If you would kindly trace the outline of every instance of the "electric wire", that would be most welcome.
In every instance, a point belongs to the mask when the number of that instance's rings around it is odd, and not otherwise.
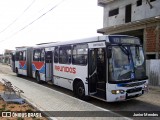
[[[44,13],[34,20],[20,29],[11,35],[7,38],[3,40],[0,41],[1,42],[3,42],[11,38],[16,35],[20,32],[22,31],[37,21],[50,12],[62,4],[65,0],[62,0],[50,9]]]
[[[34,0],[28,5],[30,6],[27,6],[25,10],[17,17],[12,21],[14,22],[11,22],[8,26],[7,24],[7,28],[6,26],[1,32],[0,30],[0,34],[4,32],[16,22],[28,9],[32,6],[35,1],[36,0]]]

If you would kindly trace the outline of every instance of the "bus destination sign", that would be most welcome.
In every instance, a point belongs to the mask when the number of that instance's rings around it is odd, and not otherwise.
[[[140,45],[140,43],[139,39],[135,37],[131,37],[119,36],[109,36],[109,39],[111,43],[116,44],[133,44]]]

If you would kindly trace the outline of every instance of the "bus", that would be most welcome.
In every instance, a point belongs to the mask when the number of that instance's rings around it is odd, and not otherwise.
[[[89,97],[92,97],[108,102],[125,101],[142,95],[148,91],[148,78],[146,75],[146,66],[144,53],[142,45],[139,38],[131,36],[123,35],[106,35],[102,36],[98,36],[90,38],[83,39],[65,42],[51,43],[38,45],[33,47],[22,49],[17,50],[15,56],[19,57],[19,63],[14,63],[19,64],[19,68],[15,65],[15,69],[19,70],[15,72],[19,75],[20,74],[32,77],[36,79],[39,84],[44,81],[48,82],[52,82],[52,84],[66,88],[73,91],[74,94],[79,98],[84,100]],[[25,68],[25,70],[20,71],[21,68]]]
[[[16,49],[12,54],[12,58],[11,56],[12,60],[11,64],[12,68],[12,71],[15,72],[16,72],[17,76],[23,75],[26,76],[32,77],[32,74],[31,69],[32,71],[31,64],[32,48],[33,47],[16,47]]]

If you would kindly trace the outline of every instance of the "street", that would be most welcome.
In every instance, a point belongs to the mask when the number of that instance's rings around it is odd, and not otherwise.
[[[109,110],[120,114],[123,115],[128,111],[136,111],[134,112],[143,111],[149,111],[153,112],[156,111],[160,111],[160,88],[158,89],[159,88],[150,87],[148,94],[146,94],[137,98],[130,100],[122,102],[107,103],[93,98],[89,101],[88,102],[99,107],[104,108],[102,109],[107,109]],[[41,84],[44,86],[57,91],[61,92],[70,96],[74,96],[73,95],[72,91],[53,85],[47,84]],[[10,66],[0,64],[0,75],[2,74],[6,74],[10,76],[16,76],[16,74],[12,72]],[[160,114],[159,117],[131,117],[131,119],[140,120],[148,120],[152,119],[157,120],[160,118]],[[32,78],[24,77],[20,77],[22,78],[30,81],[34,81],[37,82]]]

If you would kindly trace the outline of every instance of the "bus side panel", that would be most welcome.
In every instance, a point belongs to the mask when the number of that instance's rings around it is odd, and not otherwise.
[[[21,74],[27,76],[27,66],[26,61],[19,61],[19,74]]]
[[[72,90],[73,90],[73,81],[77,78],[82,80],[83,81],[85,88],[86,95],[88,95],[88,84],[85,84],[86,82],[87,74],[88,72],[87,68],[88,68],[87,66],[75,65],[59,64],[54,63],[53,69],[54,73],[53,78],[54,76],[54,84],[55,84],[62,87]]]
[[[40,80],[46,81],[45,80],[45,66],[44,62],[34,61],[32,63],[32,70],[33,78],[37,77],[34,75],[36,75],[36,71],[38,71],[40,76]]]

